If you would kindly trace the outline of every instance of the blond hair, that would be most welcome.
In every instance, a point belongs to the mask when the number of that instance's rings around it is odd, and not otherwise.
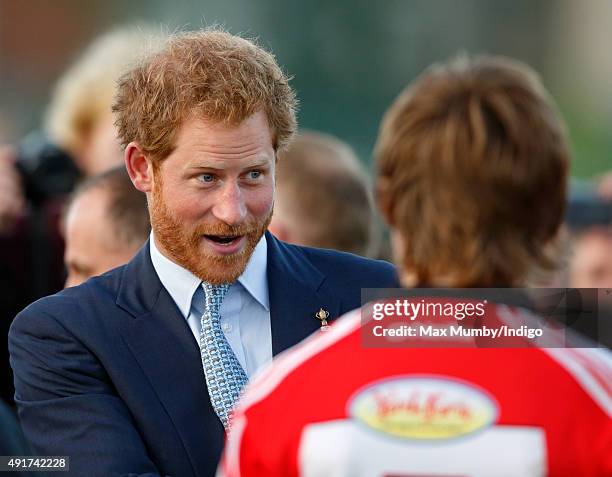
[[[84,148],[96,123],[107,114],[111,114],[111,107],[116,91],[116,83],[120,76],[138,60],[143,53],[159,45],[164,35],[147,25],[128,25],[108,32],[97,38],[62,76],[55,87],[50,105],[47,111],[45,122],[46,132],[55,143],[74,155],[78,155]]]
[[[145,153],[149,154],[156,164],[167,156],[173,149],[177,130],[187,117],[193,115],[215,122],[236,125],[259,110],[265,112],[273,135],[273,145],[277,150],[288,143],[296,128],[295,108],[297,104],[294,92],[272,55],[250,41],[217,29],[208,29],[200,31],[181,33],[172,37],[162,50],[152,55],[121,78],[117,97],[112,110],[116,113],[119,137],[124,145],[135,140]]]
[[[391,106],[383,119],[375,152],[378,168],[381,207],[387,219],[401,235],[404,243],[402,265],[420,284],[427,284],[435,277],[447,277],[456,286],[507,286],[521,283],[534,266],[550,270],[555,263],[546,252],[546,246],[555,236],[562,221],[565,206],[567,177],[570,154],[563,123],[536,74],[523,63],[500,57],[462,57],[446,64],[436,65],[429,69],[402,93]]]

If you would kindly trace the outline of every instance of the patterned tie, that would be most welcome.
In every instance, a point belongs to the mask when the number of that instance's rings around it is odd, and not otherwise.
[[[201,320],[200,351],[207,385],[212,405],[227,431],[230,427],[230,414],[247,381],[247,376],[222,331],[220,320],[220,308],[223,300],[229,288],[228,284],[218,286],[203,282],[202,287],[205,294],[205,305]]]

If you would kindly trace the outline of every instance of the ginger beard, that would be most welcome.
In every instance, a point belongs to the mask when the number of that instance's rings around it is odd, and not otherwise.
[[[177,219],[167,207],[163,198],[161,174],[156,174],[155,181],[151,196],[151,203],[149,209],[152,229],[158,242],[170,256],[171,260],[188,270],[203,281],[214,285],[231,284],[243,273],[252,254],[261,237],[267,229],[272,217],[273,207],[264,221],[251,220],[239,225],[229,225],[222,222],[211,224],[200,224],[194,227],[187,226]],[[246,243],[242,250],[234,254],[228,255],[213,255],[208,252],[202,242],[204,235],[226,236],[246,236]]]

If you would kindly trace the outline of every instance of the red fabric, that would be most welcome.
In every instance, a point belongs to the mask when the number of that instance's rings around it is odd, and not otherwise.
[[[498,402],[499,411],[495,426],[529,426],[543,429],[546,437],[547,469],[549,476],[612,476],[612,423],[608,414],[594,399],[588,390],[553,357],[543,350],[531,348],[499,349],[417,348],[366,349],[361,346],[361,334],[357,329],[293,369],[265,398],[239,411],[236,417],[237,427],[245,426],[240,436],[232,436],[225,455],[223,467],[226,477],[273,476],[297,476],[301,474],[298,456],[302,431],[307,424],[341,419],[352,419],[347,410],[347,404],[356,391],[382,378],[425,374],[462,380],[488,393]],[[583,350],[561,350],[568,354],[608,392],[612,377],[609,367],[592,361]],[[287,364],[289,358],[283,357],[271,373],[253,385],[247,396],[247,403],[273,379],[274,373]],[[232,452],[240,456],[240,473],[231,457]],[[298,355],[306,350],[304,346],[294,352]]]

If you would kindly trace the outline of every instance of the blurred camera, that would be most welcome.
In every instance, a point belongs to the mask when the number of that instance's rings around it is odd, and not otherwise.
[[[26,136],[18,147],[16,165],[22,177],[26,197],[35,207],[50,199],[67,195],[73,190],[81,174],[70,155],[52,142],[42,133],[35,131]]]

